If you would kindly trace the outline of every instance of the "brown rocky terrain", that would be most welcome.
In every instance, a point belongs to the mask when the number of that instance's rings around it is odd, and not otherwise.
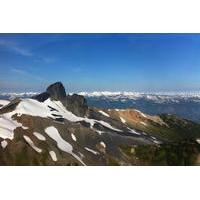
[[[67,95],[62,83],[58,82],[48,87],[46,92],[33,97],[32,99],[15,99],[1,106],[0,111],[0,165],[157,165],[161,164],[168,165],[170,161],[166,160],[166,155],[171,154],[167,145],[176,145],[172,148],[176,148],[177,143],[183,143],[187,138],[192,144],[187,148],[191,148],[192,156],[191,163],[189,158],[185,161],[185,156],[180,162],[184,164],[195,164],[195,159],[199,160],[199,151],[196,139],[200,138],[200,125],[187,120],[177,118],[173,116],[151,116],[134,109],[119,110],[117,109],[105,109],[89,108],[85,99],[79,95]],[[148,152],[152,152],[150,158]],[[155,161],[155,157],[160,159]],[[188,149],[184,149],[187,153]]]

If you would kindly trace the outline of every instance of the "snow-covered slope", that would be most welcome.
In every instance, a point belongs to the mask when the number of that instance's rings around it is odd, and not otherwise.
[[[0,139],[4,152],[10,145],[12,140],[18,137],[19,132],[24,133],[23,138],[29,147],[39,154],[45,153],[44,147],[39,145],[42,142],[48,145],[49,137],[56,142],[56,147],[59,151],[69,153],[78,163],[85,165],[87,164],[82,159],[84,153],[74,153],[74,148],[72,142],[77,144],[78,139],[74,132],[74,127],[70,132],[69,136],[71,141],[63,139],[58,128],[57,128],[52,124],[61,124],[68,131],[69,123],[76,128],[76,124],[83,124],[82,129],[86,129],[91,137],[101,137],[100,148],[104,148],[103,152],[105,152],[106,146],[105,144],[107,139],[102,139],[105,137],[113,137],[111,134],[116,134],[115,138],[121,135],[128,136],[134,138],[127,139],[135,143],[141,142],[144,143],[156,144],[154,140],[150,137],[145,137],[131,127],[121,122],[113,123],[112,120],[107,112],[100,110],[96,112],[97,118],[91,118],[90,116],[80,117],[67,110],[61,101],[53,100],[49,98],[43,102],[40,102],[34,99],[25,98],[15,102],[11,101],[9,105],[2,108],[0,116]],[[99,157],[101,154],[97,149],[87,144],[83,148],[87,153],[96,152]],[[48,149],[48,153],[54,163],[55,162],[59,161],[59,157],[53,149]],[[48,119],[47,127],[38,130],[33,123],[32,120],[38,120],[39,118],[38,127],[41,126],[41,123],[44,119],[44,125]],[[81,135],[81,129],[79,133]]]
[[[6,100],[0,100],[0,107],[2,107],[8,104],[9,104],[10,101]]]

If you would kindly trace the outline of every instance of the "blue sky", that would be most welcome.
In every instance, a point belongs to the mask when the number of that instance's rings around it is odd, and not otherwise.
[[[0,34],[0,92],[42,91],[50,84],[56,81],[62,81],[69,92],[88,91],[187,91],[200,90],[200,34]]]

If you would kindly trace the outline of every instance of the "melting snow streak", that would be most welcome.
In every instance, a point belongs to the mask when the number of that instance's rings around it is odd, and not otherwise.
[[[25,136],[23,136],[26,141],[36,152],[41,153],[42,151],[40,148],[36,147],[32,140],[27,136],[23,135]]]
[[[45,130],[45,131],[49,137],[50,137],[54,140],[55,140],[59,149],[72,155],[83,164],[84,164],[82,160],[76,155],[72,152],[73,150],[73,149],[72,145],[65,141],[60,135],[58,131],[55,127],[51,126],[49,128],[48,126]]]

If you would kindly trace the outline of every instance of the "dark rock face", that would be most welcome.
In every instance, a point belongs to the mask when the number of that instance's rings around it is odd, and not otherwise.
[[[88,109],[87,103],[84,97],[80,95],[74,94],[72,96],[68,95],[65,99],[65,101],[63,101],[64,106],[70,111],[78,116],[84,116],[86,113]]]
[[[62,83],[61,82],[57,82],[53,84],[48,87],[46,91],[50,96],[52,98],[56,100],[63,100],[66,96],[65,88],[64,87]]]
[[[38,95],[32,97],[32,98],[37,100],[41,102],[43,102],[49,98],[50,96],[47,92],[43,92],[45,93],[42,93]]]
[[[68,110],[75,114],[75,115],[80,116],[82,117],[86,115],[88,108],[86,100],[83,96],[75,94],[71,95],[66,95],[66,92],[64,87],[62,83],[60,82],[56,82],[48,87],[46,91],[46,92],[40,94],[33,97],[31,98],[38,100],[38,101],[43,102],[49,98],[53,99],[54,100],[58,100],[62,102],[62,103],[66,108]]]
[[[20,102],[21,101],[20,98],[15,98],[15,99],[11,101],[8,105],[4,106],[1,110],[0,108],[0,114],[3,114],[9,112],[13,112],[11,111],[15,110],[16,107]]]

